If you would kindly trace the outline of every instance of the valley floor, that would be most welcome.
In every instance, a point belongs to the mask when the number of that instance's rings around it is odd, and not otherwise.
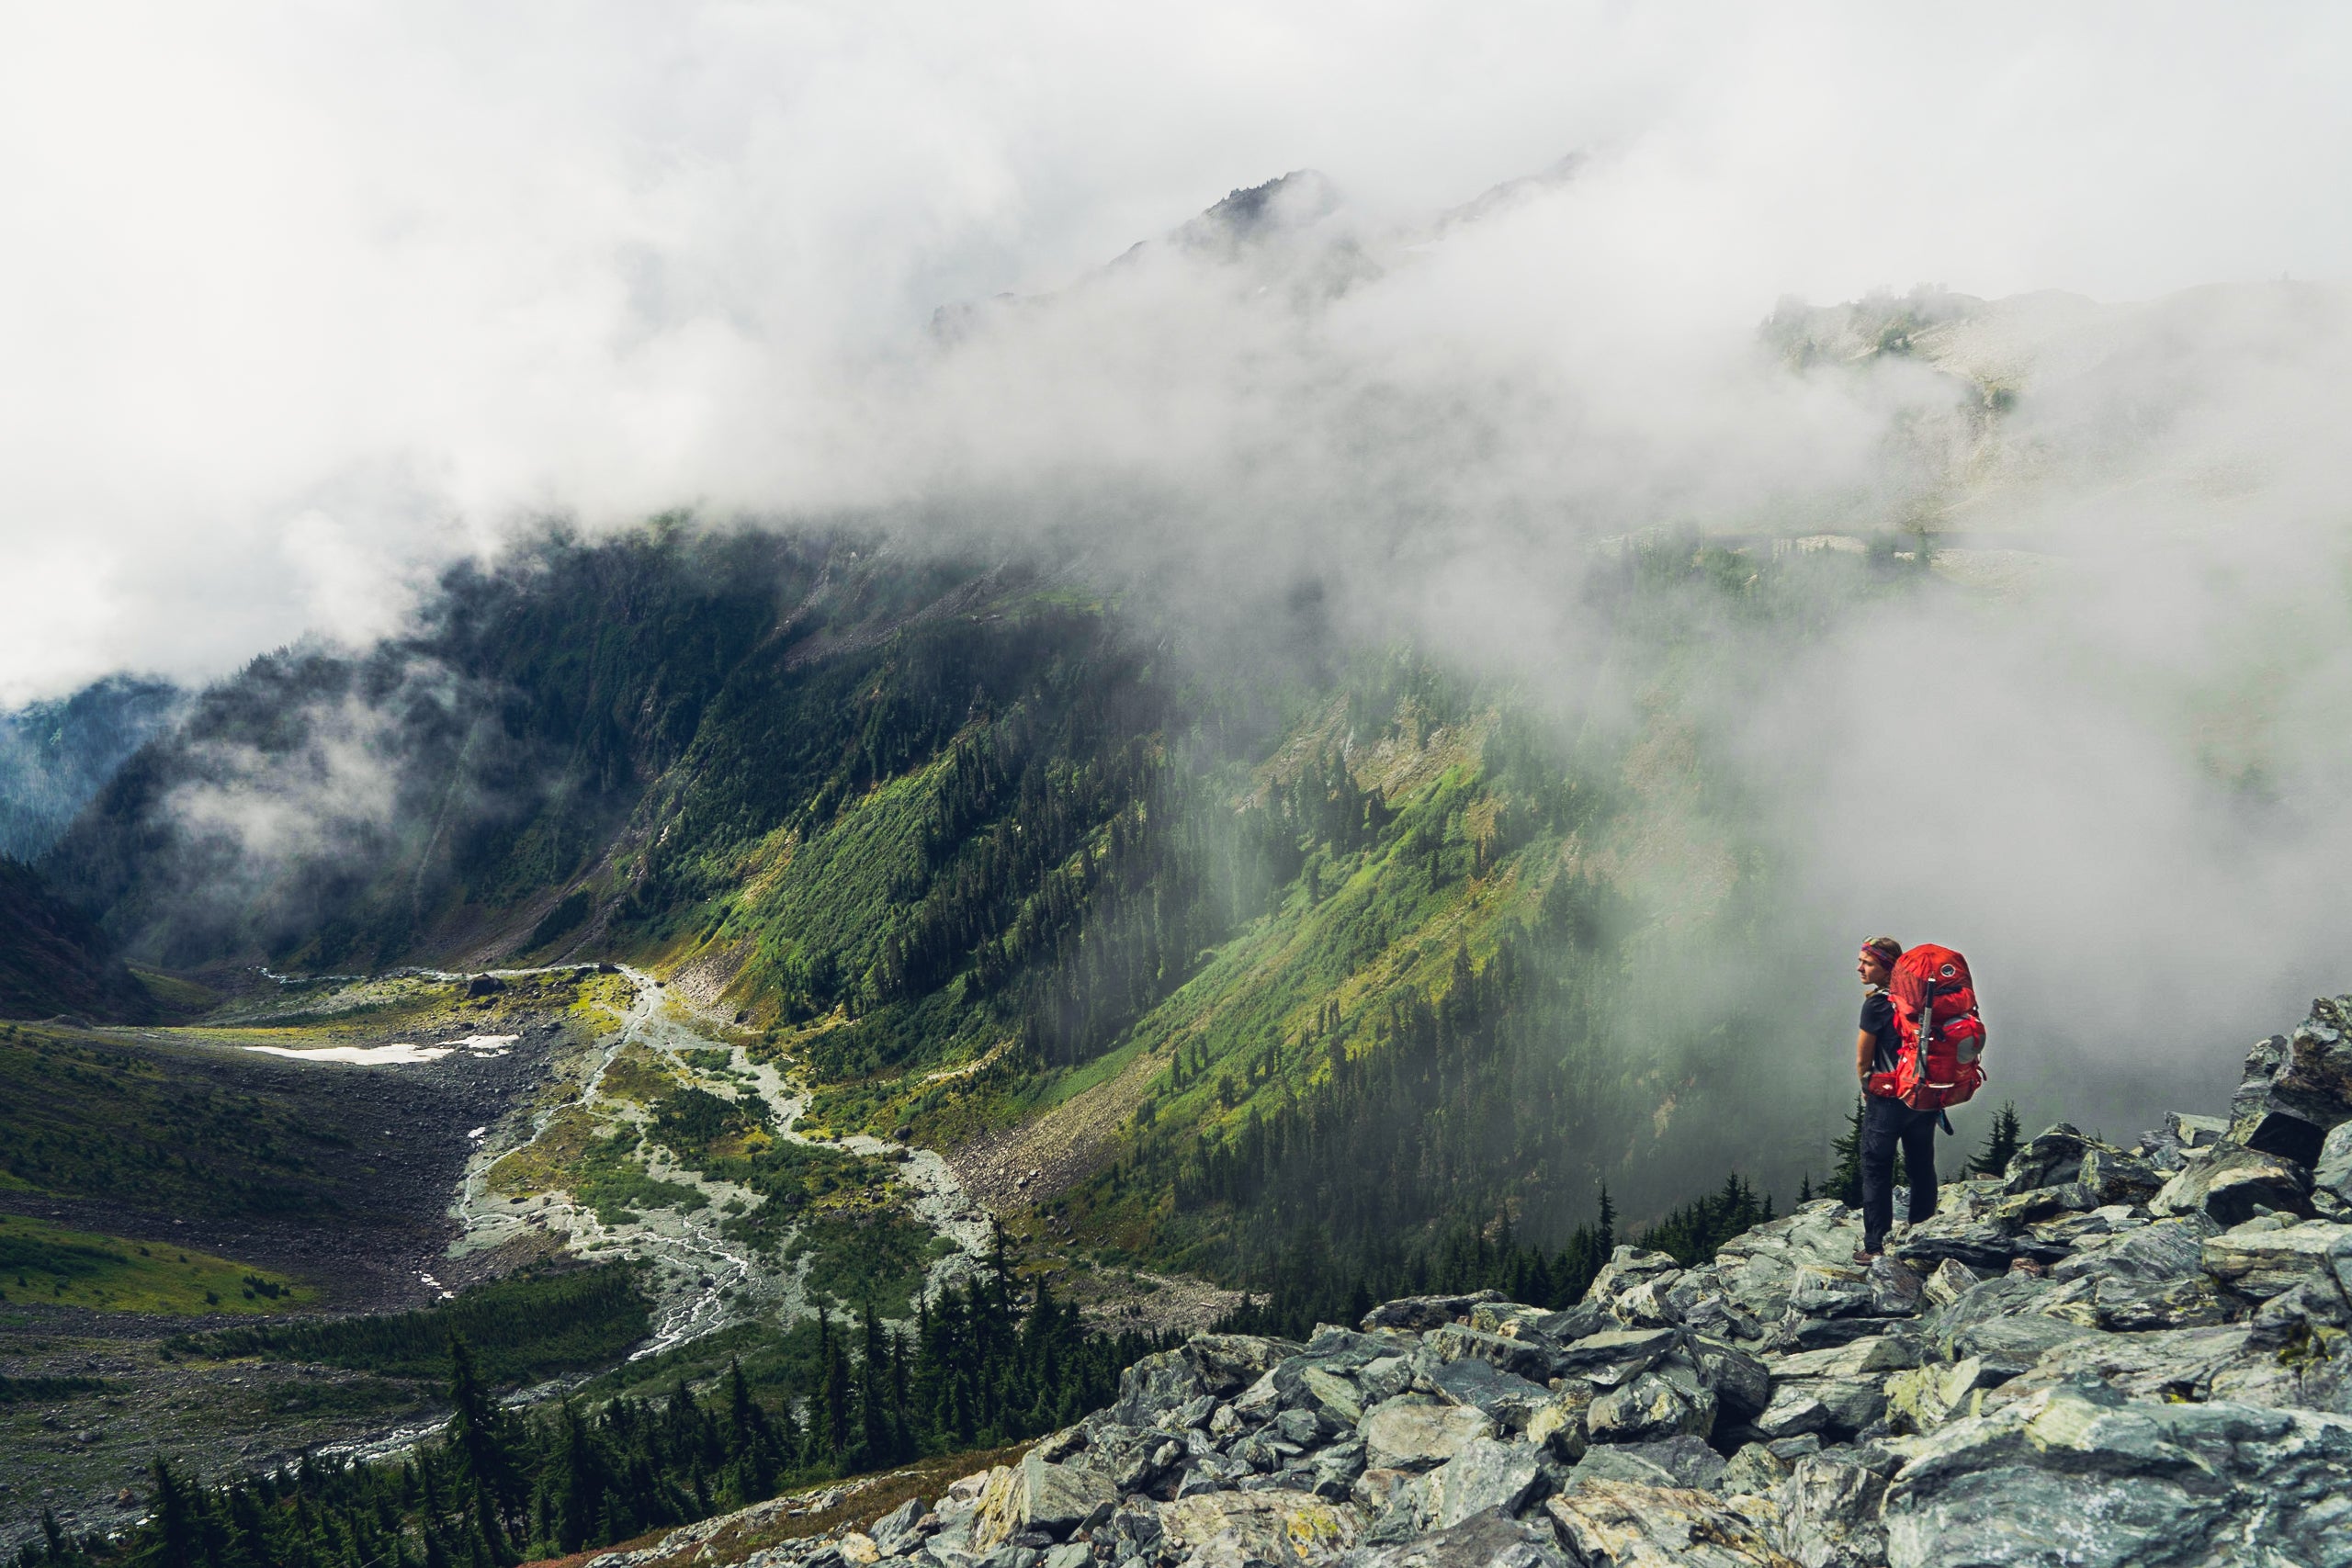
[[[17,1032],[30,1055],[62,1053],[92,1080],[40,1122],[59,1148],[98,1148],[113,1081],[197,1083],[207,1104],[243,1118],[210,1134],[261,1138],[287,1179],[262,1201],[225,1201],[200,1183],[87,1182],[74,1196],[40,1185],[43,1169],[0,1184],[0,1211],[96,1234],[119,1249],[195,1248],[288,1282],[284,1297],[232,1299],[239,1312],[130,1313],[64,1304],[65,1295],[0,1281],[0,1516],[13,1542],[51,1507],[71,1532],[116,1528],[133,1518],[156,1456],[200,1476],[266,1468],[315,1450],[374,1456],[397,1451],[440,1426],[441,1381],[316,1364],[288,1351],[209,1359],[172,1346],[252,1322],[296,1323],[298,1304],[339,1314],[424,1309],[491,1278],[583,1266],[627,1266],[647,1304],[646,1329],[618,1368],[584,1368],[512,1396],[528,1404],[604,1373],[604,1385],[629,1383],[630,1371],[709,1373],[684,1346],[729,1345],[874,1301],[888,1318],[910,1317],[914,1298],[966,1280],[992,1246],[991,1218],[936,1150],[803,1126],[808,1096],[793,1060],[700,1014],[643,970],[593,964],[469,976],[431,973],[270,986],[231,1003],[200,1027],[118,1030],[31,1026]],[[1194,1327],[1222,1307],[1223,1293],[1139,1279],[1103,1312],[1123,1322],[1171,1314]],[[126,1131],[164,1145],[188,1135],[186,1107],[137,1101],[156,1124]]]

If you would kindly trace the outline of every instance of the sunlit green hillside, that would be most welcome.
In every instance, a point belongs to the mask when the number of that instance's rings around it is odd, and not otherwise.
[[[1628,548],[1565,611],[1599,651],[1601,688],[1572,695],[1477,679],[1403,648],[1348,649],[1310,626],[1270,626],[1260,648],[1202,647],[1134,612],[1012,566],[880,557],[825,539],[713,535],[669,525],[593,547],[558,536],[498,570],[453,573],[412,637],[357,659],[281,653],[200,697],[185,729],[140,754],[48,860],[46,869],[131,954],[192,966],[242,960],[304,969],[626,958],[652,965],[816,1076],[811,1125],[973,1147],[1036,1179],[990,1195],[1035,1207],[1040,1241],[1235,1276],[1308,1232],[1347,1247],[1418,1246],[1448,1224],[1500,1222],[1555,1237],[1593,1213],[1604,1180],[1637,1215],[1689,1197],[1694,1170],[1738,1169],[1790,1186],[1812,1158],[1818,1083],[1788,1068],[1804,1010],[1782,1006],[1800,937],[1770,922],[1772,851],[1721,756],[1715,719],[1773,656],[1861,601],[1921,586],[1885,554],[1755,558],[1689,541]],[[188,806],[213,795],[311,812],[308,831],[262,840]],[[373,809],[356,814],[304,793],[356,753],[370,758]]]

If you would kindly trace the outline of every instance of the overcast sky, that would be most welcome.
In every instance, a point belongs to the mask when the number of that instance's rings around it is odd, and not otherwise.
[[[1928,279],[1987,297],[2047,287],[2137,299],[2204,281],[2352,273],[2352,14],[2335,6],[1707,7],[1611,5],[1338,6],[503,5],[10,6],[0,25],[0,703],[51,693],[124,665],[199,678],[312,627],[356,637],[388,625],[420,570],[548,510],[605,524],[677,503],[775,511],[922,497],[922,465],[879,458],[864,424],[893,419],[933,307],[1000,292],[1053,290],[1238,187],[1303,166],[1326,172],[1361,214],[1409,219],[1584,150],[1598,173],[1553,220],[1515,233],[1523,289],[1556,267],[1614,353],[1747,331],[1788,291],[1823,301]],[[1448,316],[1445,331],[1517,337],[1517,308]],[[1408,339],[1422,318],[1401,310],[1374,326]]]

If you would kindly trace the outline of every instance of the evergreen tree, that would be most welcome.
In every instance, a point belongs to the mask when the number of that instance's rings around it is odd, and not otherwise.
[[[2006,1101],[1993,1119],[1984,1147],[1970,1164],[1970,1170],[1984,1176],[2001,1176],[2021,1144],[2019,1122],[2013,1101]]]
[[[502,1540],[500,1528],[509,1516],[519,1510],[526,1497],[508,1417],[479,1376],[470,1352],[462,1337],[453,1335],[449,1337],[451,1419],[448,1427],[450,1447],[458,1459],[461,1475],[473,1491],[476,1514],[488,1514],[481,1521],[484,1538],[494,1544]]]
[[[151,1481],[153,1490],[153,1511],[148,1549],[140,1560],[141,1568],[197,1568],[202,1557],[197,1499],[164,1460],[157,1458],[151,1465]],[[55,1551],[55,1538],[51,1538],[51,1552]]]
[[[1835,1197],[1850,1208],[1860,1208],[1862,1199],[1861,1146],[1866,1107],[1863,1100],[1858,1097],[1846,1133],[1835,1140],[1832,1146],[1833,1160],[1832,1168],[1821,1190],[1823,1195]]]

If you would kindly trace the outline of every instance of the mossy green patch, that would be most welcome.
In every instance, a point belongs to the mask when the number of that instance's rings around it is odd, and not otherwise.
[[[788,1261],[811,1255],[808,1284],[812,1298],[843,1307],[871,1305],[884,1317],[906,1317],[913,1313],[912,1299],[930,1263],[956,1250],[953,1243],[890,1209],[824,1212],[811,1216],[786,1255]]]
[[[636,1222],[638,1210],[665,1208],[690,1211],[705,1207],[708,1200],[698,1188],[651,1178],[635,1153],[640,1136],[631,1128],[591,1141],[583,1152],[572,1190],[581,1201],[593,1208],[601,1223],[608,1225]]]
[[[317,1292],[281,1275],[201,1252],[71,1230],[29,1217],[0,1215],[0,1300],[179,1315],[226,1313],[267,1314],[311,1303]]]
[[[175,1338],[168,1346],[176,1352],[219,1359],[255,1356],[344,1367],[402,1378],[440,1379],[448,1373],[450,1337],[464,1338],[485,1378],[507,1385],[612,1363],[650,1331],[649,1307],[634,1264],[611,1264],[594,1268],[520,1274],[469,1288],[453,1300],[412,1312],[223,1330]]]

